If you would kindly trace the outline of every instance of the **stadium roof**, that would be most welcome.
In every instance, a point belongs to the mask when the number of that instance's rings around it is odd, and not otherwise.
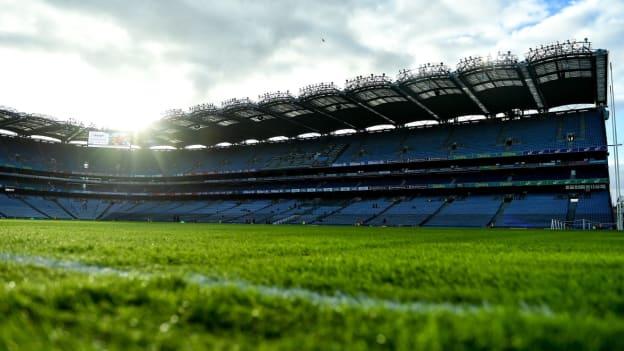
[[[423,121],[453,122],[454,118],[470,115],[484,115],[490,117],[514,110],[546,110],[563,105],[582,104],[607,105],[607,76],[608,52],[602,49],[594,50],[586,39],[582,41],[570,41],[543,46],[530,50],[522,61],[508,51],[495,58],[469,57],[461,60],[454,71],[442,63],[424,65],[414,70],[402,70],[395,81],[384,75],[359,76],[346,82],[344,89],[340,89],[333,83],[322,83],[304,87],[296,97],[289,92],[266,93],[256,103],[248,98],[226,100],[219,108],[212,104],[193,106],[188,111],[172,110],[163,118],[151,126],[135,143],[146,146],[167,144],[181,147],[193,144],[214,145],[224,142],[235,143],[250,139],[264,140],[278,136],[292,137],[309,133],[323,134],[342,129],[363,130],[368,127],[383,124],[399,126],[412,122]],[[70,121],[59,121],[49,117],[21,113],[5,108],[0,108],[0,129],[8,130],[24,136],[39,135],[56,138],[66,142],[87,139],[88,131],[95,129]]]

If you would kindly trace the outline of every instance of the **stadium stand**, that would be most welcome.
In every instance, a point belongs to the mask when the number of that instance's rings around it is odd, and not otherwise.
[[[324,218],[340,210],[345,205],[339,201],[314,201],[316,202],[299,205],[299,210],[294,216],[284,223],[295,224],[299,223],[306,224],[324,224]]]
[[[323,221],[324,224],[349,225],[363,224],[372,217],[377,215],[386,209],[394,203],[391,199],[380,198],[382,199],[365,199],[367,200],[357,199],[352,203],[324,218]]]
[[[274,200],[266,207],[256,206],[256,211],[250,211],[232,222],[240,223],[257,224],[265,223],[263,224],[271,224],[278,219],[275,218],[290,210],[296,206],[297,202],[294,200]]]
[[[454,199],[454,201],[450,202],[442,209],[429,221],[424,225],[429,226],[464,227],[485,227],[491,222],[501,206],[503,202],[501,196],[481,195]]]
[[[71,214],[72,218],[87,220],[94,220],[98,218],[106,208],[108,204],[106,201],[95,199],[87,199],[59,198],[55,201],[62,209]]]
[[[488,185],[501,186],[512,182],[536,183],[565,181],[572,182],[607,178],[605,163],[599,159],[586,160],[586,166],[573,159],[579,167],[565,167],[551,161],[544,164],[554,166],[548,171],[534,172],[534,168],[522,169],[531,154],[542,155],[553,146],[556,151],[598,147],[598,152],[604,152],[606,141],[600,109],[559,115],[549,115],[510,121],[486,121],[455,126],[444,126],[320,139],[314,151],[301,152],[303,145],[312,145],[310,140],[264,146],[265,151],[277,153],[263,156],[252,146],[207,151],[204,157],[210,160],[218,151],[241,164],[247,161],[236,155],[254,149],[254,162],[266,165],[265,171],[287,168],[295,171],[317,167],[322,158],[325,167],[362,166],[406,162],[410,160],[477,160],[482,155],[522,152],[523,161],[507,165],[498,172],[475,172],[455,167],[435,169],[420,168],[348,173],[338,176],[310,174],[269,177],[265,183],[262,177],[244,178],[221,178],[192,181],[184,175],[158,182],[151,178],[130,176],[139,172],[143,176],[157,169],[147,161],[139,162],[138,151],[77,148],[73,146],[52,144],[45,148],[36,147],[37,142],[2,138],[3,150],[15,150],[15,144],[26,145],[11,157],[4,154],[13,164],[5,164],[5,170],[14,170],[18,161],[22,172],[36,172],[27,179],[4,178],[4,187],[82,194],[110,190],[111,185],[132,194],[165,193],[186,190],[190,193],[202,192],[204,183],[212,182],[211,188],[217,193],[281,193],[305,190],[315,192],[356,189],[453,188]],[[27,196],[10,202],[19,204],[23,211],[6,210],[5,217],[76,219],[154,220],[167,221],[175,219],[204,222],[344,224],[452,226],[485,226],[489,224],[501,226],[546,227],[551,219],[569,217],[560,197],[531,194],[515,197],[507,207],[502,200],[504,194],[476,195],[451,195],[435,198],[419,196],[394,200],[390,197],[327,199],[322,201],[262,200],[154,201],[103,200],[86,197],[76,198]],[[46,158],[61,160],[71,158],[62,152],[52,155],[54,147],[78,149],[83,158],[106,160],[103,164],[110,161],[135,167],[123,175],[128,179],[100,179],[93,184],[73,185],[66,182],[51,182],[49,177],[36,173],[37,166],[44,167]],[[612,222],[608,192],[602,191],[580,197],[575,217],[605,223]],[[201,155],[199,151],[154,152],[148,151],[154,160],[176,156],[179,169],[199,169],[184,163],[188,154]],[[69,163],[55,161],[53,169],[48,165],[47,172],[59,172],[60,165]],[[327,148],[324,143],[339,139],[344,141]],[[322,157],[324,149],[333,152],[331,159]],[[100,162],[88,162],[96,176],[95,165]],[[529,212],[535,208],[545,208],[539,213]],[[72,168],[60,173],[72,174]],[[112,167],[121,172],[124,167]]]
[[[394,82],[384,75],[360,77],[347,81],[344,91],[331,84],[308,85],[297,98],[287,93],[266,94],[257,104],[247,99],[227,100],[220,109],[208,104],[166,116],[132,141],[143,148],[130,147],[130,142],[121,148],[87,146],[89,131],[106,131],[0,108],[0,125],[17,136],[0,136],[0,216],[20,218],[100,220],[171,221],[239,223],[366,225],[384,226],[548,227],[551,220],[588,221],[602,228],[612,227],[613,217],[610,194],[605,119],[609,118],[605,96],[607,50],[593,50],[588,42],[577,42],[556,50],[532,50],[522,62],[509,53],[493,60],[463,59],[454,72],[443,65],[424,66],[414,71],[402,71]],[[29,139],[33,132],[62,141],[54,143]],[[149,148],[160,144],[175,145],[175,150],[160,151]],[[392,126],[381,131],[369,128],[380,124]],[[194,150],[183,147],[196,144],[208,146]],[[299,136],[311,133],[321,134],[307,139]],[[572,108],[574,104],[587,104],[585,108]],[[570,58],[578,61],[576,65],[568,65]],[[240,142],[256,138],[257,143]],[[349,133],[333,133],[348,128]],[[552,108],[567,106],[554,113]]]
[[[603,128],[601,112],[594,111],[575,114],[564,117],[536,118],[508,121],[484,121],[480,123],[470,123],[450,127],[446,126],[403,130],[369,134],[322,138],[316,142],[320,145],[312,145],[312,141],[292,141],[275,144],[241,146],[230,149],[213,149],[206,151],[166,151],[156,152],[148,150],[122,150],[76,147],[72,145],[50,144],[45,147],[33,147],[33,143],[13,138],[2,138],[2,151],[0,162],[3,166],[34,170],[121,176],[169,176],[205,173],[218,173],[256,169],[269,169],[317,167],[339,164],[434,159],[449,159],[473,155],[518,152],[541,152],[552,149],[566,149],[592,147],[606,145],[605,135],[593,131]],[[568,141],[569,136],[574,136],[574,141]]]
[[[3,194],[0,194],[0,215],[7,218],[34,218],[39,219],[46,218],[46,215],[30,206],[20,198],[18,197],[7,196]]]
[[[44,214],[50,218],[55,219],[74,219],[75,217],[71,214],[66,211],[61,207],[55,201],[41,197],[33,196],[26,196],[22,199],[32,207],[37,209]]]
[[[516,197],[505,210],[499,227],[523,227],[546,228],[550,226],[552,219],[558,219],[565,220],[568,212],[569,196],[560,194],[529,194]]]
[[[586,220],[595,225],[599,225],[613,222],[613,212],[610,203],[608,191],[599,191],[586,194],[584,194],[579,197],[575,212],[575,220]]]
[[[392,205],[383,213],[381,213],[375,218],[368,222],[368,224],[379,225],[416,226],[423,224],[426,220],[430,218],[446,204],[446,200],[442,198],[414,197],[415,198],[406,199]]]

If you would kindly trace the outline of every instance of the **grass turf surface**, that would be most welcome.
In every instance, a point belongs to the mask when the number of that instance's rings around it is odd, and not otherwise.
[[[614,232],[556,232],[537,230],[489,230],[188,224],[25,221],[0,221],[0,253],[29,257],[36,256],[100,267],[109,267],[133,274],[92,274],[8,259],[0,260],[0,350],[47,349],[375,349],[433,350],[520,349],[572,349],[605,350],[624,349],[624,235]],[[188,279],[189,274],[198,274],[220,282],[244,282],[245,289],[238,284],[203,286]],[[334,304],[329,297],[346,295],[362,303]],[[412,310],[388,307],[388,300],[401,307],[418,302],[427,308]],[[320,303],[309,296],[328,296]],[[290,296],[289,291],[303,291],[307,294]],[[268,286],[278,293],[265,293]]]

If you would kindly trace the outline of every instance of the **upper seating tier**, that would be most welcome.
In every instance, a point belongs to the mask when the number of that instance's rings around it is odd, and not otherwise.
[[[468,158],[486,154],[502,154],[512,152],[526,152],[556,149],[575,149],[589,147],[604,147],[606,143],[604,121],[599,110],[559,114],[505,121],[498,119],[466,124],[453,124],[411,129],[403,128],[391,131],[372,133],[363,133],[345,136],[327,136],[316,139],[252,145],[240,145],[222,149],[161,151],[147,150],[132,150],[78,147],[73,145],[36,142],[28,139],[0,137],[0,166],[54,172],[98,174],[117,176],[171,176],[204,173],[234,172],[267,169],[298,168],[368,162],[385,162],[430,159]]]

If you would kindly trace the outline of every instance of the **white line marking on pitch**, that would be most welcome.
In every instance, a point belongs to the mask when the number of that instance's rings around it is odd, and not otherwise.
[[[186,277],[187,282],[206,288],[233,288],[243,292],[256,293],[266,297],[290,300],[303,300],[319,307],[328,307],[339,309],[343,307],[369,310],[380,309],[408,313],[447,312],[460,315],[467,314],[473,314],[497,310],[487,303],[479,304],[463,304],[424,302],[403,302],[376,298],[365,296],[354,296],[338,292],[333,295],[328,295],[302,288],[293,288],[253,284],[242,280],[230,280],[205,276],[200,274],[191,274]],[[93,275],[105,275],[126,278],[132,277],[155,278],[159,275],[132,271],[127,271],[114,268],[90,265],[75,261],[67,261],[35,256],[30,256],[0,253],[0,261],[28,266],[35,266],[53,269],[59,269],[71,272]],[[546,306],[530,306],[522,303],[517,307],[520,313],[550,316],[554,313]]]

